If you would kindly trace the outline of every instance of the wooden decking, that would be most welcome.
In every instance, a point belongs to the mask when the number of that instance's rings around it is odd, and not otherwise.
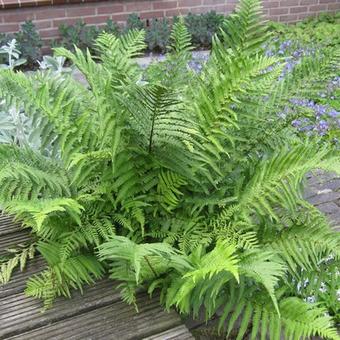
[[[61,298],[57,300],[53,308],[44,313],[41,312],[42,305],[40,301],[25,297],[23,292],[27,278],[33,274],[37,273],[44,268],[44,260],[38,257],[30,261],[25,272],[16,272],[10,283],[0,288],[0,339],[43,340],[84,340],[139,339],[160,340],[173,339],[185,340],[194,338],[175,311],[168,313],[160,307],[158,297],[151,298],[143,291],[138,296],[138,304],[141,312],[136,313],[134,307],[129,306],[120,299],[119,292],[115,289],[117,285],[114,281],[105,279],[86,289],[83,295],[78,292],[74,293],[71,300]],[[310,178],[306,195],[311,203],[327,214],[334,225],[335,229],[340,231],[340,179],[332,175],[323,175]],[[29,233],[21,229],[19,224],[13,223],[10,217],[0,216],[0,256],[5,254],[7,249],[17,244],[27,241],[30,237]],[[187,322],[196,339],[218,339],[199,321],[194,323]]]
[[[57,300],[53,308],[42,314],[42,305],[39,300],[25,297],[23,292],[27,278],[43,269],[45,265],[43,259],[38,257],[30,261],[25,271],[15,273],[10,283],[0,287],[0,339],[41,340],[68,340],[145,339],[161,340],[168,339],[194,339],[176,312],[166,313],[159,304],[159,300],[157,296],[151,299],[144,291],[138,295],[139,314],[135,311],[134,307],[128,305],[120,299],[119,292],[115,289],[117,285],[113,280],[105,279],[86,289],[83,295],[78,292],[74,293],[71,300],[61,298]],[[4,216],[0,216],[0,256],[5,254],[7,249],[17,244],[27,241],[30,237],[28,233],[21,229],[19,225],[13,223],[11,218]]]

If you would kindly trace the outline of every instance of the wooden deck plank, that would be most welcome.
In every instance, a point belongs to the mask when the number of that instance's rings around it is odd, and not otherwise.
[[[99,306],[105,306],[120,300],[119,292],[114,290],[117,285],[111,280],[103,280],[90,287],[86,288],[84,295],[81,295],[80,292],[74,292],[72,300],[61,298],[57,300],[53,308],[42,314],[42,304],[38,299],[28,298],[22,293],[11,295],[0,299],[0,303],[1,307],[0,312],[0,339],[15,334],[19,334],[26,331],[68,318],[87,311],[92,310]]]
[[[20,244],[24,244],[28,243],[31,239],[31,237],[29,233],[25,230],[21,230],[7,234],[1,235],[0,238],[0,256],[3,256],[7,254],[7,249],[11,248],[15,248],[16,246]]]
[[[181,324],[179,316],[174,312],[166,313],[159,304],[158,298],[151,299],[145,293],[140,295],[138,299],[141,308],[138,314],[133,307],[120,300],[114,302],[106,306],[97,308],[81,314],[66,318],[57,322],[33,329],[26,332],[19,332],[15,335],[7,337],[6,339],[27,340],[35,339],[44,340],[54,339],[55,340],[85,340],[89,339],[93,340],[108,339],[142,339],[150,335],[172,328]],[[69,300],[68,304],[77,303]],[[58,305],[53,310],[59,310]]]
[[[185,325],[181,325],[161,333],[151,336],[145,338],[142,340],[190,340],[194,340],[195,339],[188,329]]]
[[[0,237],[1,237],[8,234],[22,230],[21,225],[19,222],[14,222],[12,216],[7,216],[9,215],[3,214],[0,210]]]
[[[36,274],[42,271],[46,264],[42,257],[38,256],[37,257],[27,261],[26,268],[21,272],[17,269],[15,270],[9,283],[4,285],[0,285],[0,300],[5,297],[23,292],[26,286],[26,282],[31,276]]]

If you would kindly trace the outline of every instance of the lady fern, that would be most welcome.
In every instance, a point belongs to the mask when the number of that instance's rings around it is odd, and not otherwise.
[[[316,169],[340,171],[340,155],[332,146],[297,135],[285,124],[280,123],[275,113],[304,77],[309,77],[309,70],[319,68],[312,60],[303,61],[291,76],[279,81],[282,67],[277,57],[267,57],[261,47],[268,37],[265,25],[260,21],[260,5],[258,0],[242,0],[238,10],[224,24],[222,33],[214,39],[211,57],[201,74],[196,74],[187,67],[191,48],[187,31],[181,21],[175,23],[169,54],[165,62],[152,66],[145,73],[133,59],[144,47],[143,32],[133,31],[119,39],[103,32],[96,43],[100,60],[76,48],[74,53],[61,48],[55,49],[56,54],[68,58],[87,78],[87,87],[83,87],[70,77],[37,72],[34,76],[6,70],[0,72],[0,95],[10,103],[24,109],[40,131],[41,143],[37,149],[11,144],[0,145],[0,204],[6,211],[15,215],[31,228],[37,239],[35,247],[47,262],[47,269],[29,280],[26,294],[44,299],[46,308],[60,295],[70,296],[71,289],[79,289],[108,273],[114,280],[120,280],[124,300],[135,304],[134,290],[147,286],[150,293],[157,289],[161,291],[161,302],[168,308],[174,306],[181,312],[196,315],[203,309],[207,318],[220,314],[220,329],[241,339],[245,337],[278,339],[282,333],[288,340],[317,335],[335,339],[339,338],[323,305],[307,303],[308,289],[300,289],[309,277],[312,292],[316,291],[315,278],[328,261],[339,261],[339,237],[320,213],[303,199],[304,175]],[[19,261],[16,255],[2,270],[5,281]],[[336,275],[324,275],[334,287]]]

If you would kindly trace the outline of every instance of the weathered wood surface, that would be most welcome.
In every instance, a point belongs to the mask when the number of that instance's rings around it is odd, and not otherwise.
[[[86,288],[83,295],[76,291],[71,300],[59,298],[52,309],[42,313],[42,305],[39,300],[25,297],[23,292],[28,278],[44,269],[45,263],[42,258],[38,257],[29,261],[25,271],[14,274],[10,283],[0,287],[0,339],[41,340],[81,340],[142,339],[146,338],[153,339],[194,339],[176,312],[172,311],[167,314],[159,304],[159,300],[157,296],[150,299],[146,293],[141,292],[138,297],[139,314],[134,308],[121,301],[119,293],[116,289],[117,285],[114,281],[107,279],[101,281],[90,287]],[[30,236],[27,230],[22,229],[18,223],[14,223],[9,216],[0,216],[0,256],[6,254],[6,249],[29,240]]]
[[[6,249],[10,248],[18,244],[27,242],[30,238],[29,232],[20,227],[20,223],[14,222],[12,218],[8,216],[4,215],[3,216],[0,211],[0,256],[6,255]]]
[[[146,338],[143,340],[165,340],[163,339],[172,340],[190,340],[195,338],[188,332],[188,328],[184,325],[180,325],[180,326],[174,328],[158,334]]]

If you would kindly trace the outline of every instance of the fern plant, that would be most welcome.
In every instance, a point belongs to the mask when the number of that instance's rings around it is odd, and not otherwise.
[[[145,48],[143,31],[133,30],[120,38],[103,32],[96,41],[98,59],[76,47],[74,53],[62,48],[55,49],[56,55],[68,58],[86,77],[89,86],[85,88],[70,77],[50,76],[39,72],[30,76],[9,70],[0,72],[0,94],[11,104],[23,108],[40,129],[41,145],[36,149],[14,144],[0,144],[0,205],[21,220],[36,236],[35,249],[46,259],[46,270],[28,280],[26,294],[44,299],[46,309],[57,296],[71,296],[71,289],[78,289],[107,274],[119,281],[124,300],[136,304],[135,290],[147,286],[150,293],[157,289],[166,308],[176,307],[180,312],[196,316],[203,309],[207,318],[220,314],[219,331],[242,337],[279,339],[282,333],[286,339],[299,339],[316,335],[333,339],[339,338],[330,316],[321,302],[311,303],[307,301],[311,291],[317,291],[317,279],[328,260],[336,267],[339,260],[339,235],[333,231],[325,217],[303,199],[304,175],[316,169],[340,172],[340,156],[333,146],[294,133],[288,125],[280,123],[275,114],[306,77],[328,68],[328,60],[305,59],[291,75],[280,81],[282,66],[277,58],[266,56],[262,48],[268,37],[265,24],[260,21],[261,6],[258,0],[242,0],[238,9],[224,24],[219,35],[214,37],[211,57],[200,74],[193,73],[186,67],[190,49],[190,37],[182,21],[175,23],[171,37],[171,51],[164,64],[153,66],[153,70],[143,73],[133,58]],[[336,275],[323,276],[330,285],[335,283]],[[311,289],[304,289],[308,278]],[[156,72],[170,68],[171,73]]]

